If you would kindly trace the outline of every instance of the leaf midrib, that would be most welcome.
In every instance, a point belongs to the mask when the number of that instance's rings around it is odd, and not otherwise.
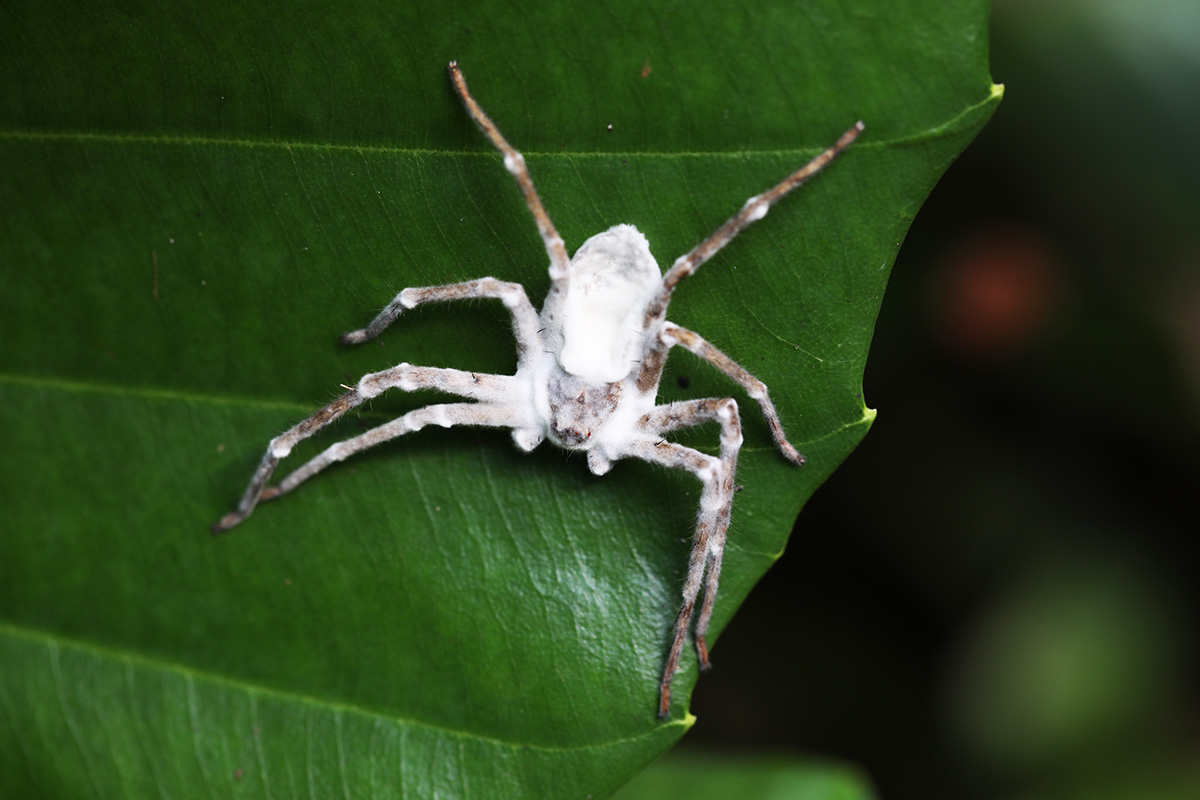
[[[293,141],[156,134],[68,131],[29,131],[0,129],[0,140],[99,142],[117,144],[150,144],[184,146],[258,147],[288,150],[297,149],[338,152],[393,154],[401,153],[413,156],[470,156],[495,158],[495,151],[484,149],[470,151]],[[793,157],[797,155],[821,151],[827,144],[815,144],[810,146],[784,149],[745,149],[713,151],[545,151],[520,148],[525,156],[579,159],[590,158],[739,158],[747,156]],[[955,132],[979,110],[996,101],[1002,93],[1003,85],[993,85],[988,95],[983,99],[937,125],[905,135],[884,140],[866,139],[855,144],[856,149],[875,149],[910,145],[941,138]]]

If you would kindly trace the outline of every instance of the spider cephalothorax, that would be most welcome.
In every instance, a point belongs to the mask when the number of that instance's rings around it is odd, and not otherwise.
[[[709,665],[705,638],[717,590],[734,492],[734,474],[742,438],[738,407],[733,398],[708,398],[656,405],[657,390],[668,351],[677,344],[701,357],[738,383],[758,405],[782,454],[796,465],[805,460],[787,440],[765,385],[697,334],[665,320],[673,289],[749,224],[763,217],[773,203],[824,167],[862,132],[862,122],[845,131],[836,143],[770,190],[752,198],[718,230],[662,274],[643,235],[631,225],[617,225],[588,239],[570,259],[539,198],[520,154],[513,149],[470,95],[456,62],[449,63],[453,84],[470,115],[503,155],[506,169],[513,175],[533,215],[549,256],[552,285],[540,314],[533,308],[522,286],[488,277],[457,284],[402,290],[366,328],[343,335],[343,344],[357,344],[375,337],[405,311],[423,303],[468,298],[496,298],[511,312],[519,365],[514,375],[492,375],[404,364],[360,378],[357,386],[271,441],[236,510],[212,526],[215,534],[244,521],[258,503],[284,494],[328,466],[368,447],[427,426],[475,425],[510,429],[517,446],[529,452],[547,438],[564,449],[586,451],[589,470],[600,476],[617,460],[630,457],[692,472],[702,483],[700,506],[682,601],[659,687],[659,717],[667,716],[670,704],[670,687],[703,583],[703,602],[694,631],[701,669]],[[330,447],[272,487],[267,484],[278,463],[294,446],[346,412],[388,389],[436,389],[470,401],[426,406]],[[719,454],[714,457],[662,438],[667,432],[708,422],[721,427]]]

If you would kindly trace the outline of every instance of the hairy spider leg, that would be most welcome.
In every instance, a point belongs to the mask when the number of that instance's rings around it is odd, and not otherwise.
[[[512,405],[480,402],[432,405],[417,409],[347,440],[335,443],[291,473],[278,486],[266,488],[259,500],[266,501],[287,493],[329,466],[376,445],[419,430],[428,425],[435,425],[445,428],[463,425],[514,429],[529,426],[530,421],[522,411]]]
[[[662,290],[647,309],[644,326],[647,331],[663,319],[674,288],[685,277],[692,274],[749,225],[765,216],[772,205],[823,169],[840,153],[852,144],[865,128],[860,120],[840,136],[834,144],[816,156],[812,160],[767,191],[749,198],[740,210],[697,246],[676,260],[664,276]]]
[[[290,429],[269,442],[267,449],[241,498],[235,511],[228,513],[211,527],[212,534],[219,534],[237,525],[250,515],[257,504],[280,459],[286,456],[293,446],[342,416],[347,411],[362,404],[366,399],[358,394],[356,389],[342,395]]]
[[[836,142],[798,170],[767,191],[749,198],[738,212],[692,250],[677,259],[663,277],[662,289],[648,305],[643,321],[643,330],[650,333],[664,324],[667,309],[676,286],[685,277],[692,274],[749,225],[765,216],[772,205],[820,171],[855,141],[864,129],[864,125],[860,120],[840,136]],[[645,353],[636,383],[640,391],[647,392],[656,388],[665,365],[667,352],[674,343],[666,341],[659,335]],[[786,448],[780,443],[780,447],[788,458],[799,463]],[[711,363],[723,369],[721,363],[710,359]],[[776,436],[776,443],[787,442]],[[732,378],[738,379],[733,373],[727,372]]]
[[[668,321],[664,323],[660,336],[668,347],[680,345],[714,366],[741,386],[758,404],[777,446],[787,459],[797,465],[803,465],[806,459],[787,439],[777,412],[770,398],[766,385],[698,334]]]
[[[723,553],[732,507],[737,458],[743,440],[737,402],[730,398],[708,398],[679,402],[657,407],[639,422],[639,428],[655,437],[670,431],[715,420],[721,425],[720,458],[714,458],[682,445],[660,440],[638,442],[632,446],[629,455],[669,467],[689,470],[702,481],[702,490],[695,532],[682,594],[683,600],[673,628],[673,635],[660,685],[659,718],[665,718],[669,712],[671,683],[677,669],[702,583],[704,587],[704,599],[696,629],[696,640],[700,669],[707,669],[710,665],[705,638],[718,588]]]
[[[405,311],[424,303],[461,299],[488,298],[500,299],[510,311],[518,353],[518,364],[523,365],[539,348],[538,316],[521,285],[487,278],[440,286],[409,288],[402,290],[366,328],[344,334],[340,341],[349,345],[361,343],[375,337]],[[235,511],[224,516],[212,526],[212,533],[221,533],[235,526],[248,517],[261,498],[280,459],[286,456],[296,444],[337,419],[347,411],[362,404],[367,398],[355,390],[341,396],[270,442]],[[535,427],[514,431],[514,437],[522,448],[528,450],[540,443],[541,437]],[[447,376],[458,371],[442,370]]]
[[[482,131],[503,156],[504,166],[515,180],[536,223],[550,261],[551,294],[565,293],[567,287],[569,260],[563,241],[546,212],[526,167],[524,158],[502,135],[495,124],[482,109],[469,92],[466,81],[456,61],[451,61],[448,66],[454,88],[459,95],[467,111]]]
[[[212,533],[221,533],[237,525],[250,515],[259,502],[282,494],[304,479],[296,480],[288,489],[268,488],[267,484],[280,460],[288,456],[295,446],[339,418],[347,411],[390,388],[399,388],[403,390],[434,389],[494,404],[512,396],[514,390],[519,392],[521,384],[514,377],[465,372],[458,370],[402,365],[364,376],[356,387],[271,441],[236,510],[226,515],[212,527]],[[532,420],[521,426],[522,430],[536,429],[537,423]]]
[[[501,300],[510,311],[518,352],[518,363],[523,365],[526,354],[537,351],[539,323],[537,313],[520,284],[501,281],[490,276],[460,283],[427,287],[405,288],[393,298],[366,328],[342,334],[341,342],[346,345],[360,344],[376,337],[405,311],[425,303],[465,299],[495,298]]]

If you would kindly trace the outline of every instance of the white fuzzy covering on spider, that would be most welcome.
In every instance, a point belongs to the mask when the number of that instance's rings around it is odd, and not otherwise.
[[[456,62],[450,62],[452,83],[470,116],[502,155],[505,168],[513,175],[535,221],[550,261],[551,288],[539,314],[520,285],[488,277],[456,284],[403,288],[366,328],[343,334],[342,344],[353,345],[373,339],[405,313],[425,303],[472,298],[499,299],[511,314],[519,366],[513,375],[494,375],[403,363],[362,377],[353,389],[271,440],[237,507],[212,526],[216,534],[243,522],[260,502],[284,495],[326,468],[379,443],[431,426],[469,425],[508,429],[518,447],[528,452],[547,439],[568,450],[586,451],[589,470],[601,476],[618,460],[630,457],[693,473],[702,485],[688,570],[658,689],[660,718],[670,712],[671,684],[702,588],[703,598],[694,631],[700,667],[708,667],[707,631],[717,590],[734,495],[735,466],[743,439],[738,405],[731,397],[702,398],[658,405],[657,391],[669,350],[679,345],[714,366],[756,402],[782,455],[796,465],[805,460],[788,440],[765,385],[698,334],[669,322],[665,317],[674,289],[749,225],[765,216],[770,206],[822,169],[863,131],[860,122],[841,135],[837,142],[771,189],[750,198],[732,218],[662,273],[644,236],[632,225],[620,224],[589,238],[570,258],[535,189],[523,157],[505,139],[470,94]],[[268,484],[277,465],[299,443],[369,399],[391,389],[406,392],[432,388],[465,401],[424,406],[326,449],[273,486]],[[719,425],[719,453],[715,457],[665,439],[671,431],[706,423]]]

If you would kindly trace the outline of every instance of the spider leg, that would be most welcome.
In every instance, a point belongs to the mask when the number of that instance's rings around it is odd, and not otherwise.
[[[294,445],[339,418],[347,411],[366,401],[355,389],[339,397],[270,442],[265,453],[241,498],[236,509],[222,517],[211,529],[213,534],[221,533],[237,525],[253,511],[280,459],[286,456]]]
[[[669,467],[686,469],[697,475],[703,485],[695,533],[683,590],[683,601],[674,625],[672,640],[660,684],[659,718],[665,717],[669,711],[671,683],[677,668],[702,582],[704,590],[704,598],[696,628],[696,644],[700,668],[707,669],[710,665],[705,639],[718,589],[721,566],[734,493],[734,478],[738,454],[742,442],[741,425],[736,402],[731,399],[710,398],[674,403],[656,408],[638,423],[643,432],[656,436],[683,427],[714,421],[721,424],[720,457],[714,458],[677,443],[645,440],[631,445],[628,455]]]
[[[676,260],[664,276],[661,292],[649,306],[646,313],[644,327],[649,329],[663,319],[674,288],[685,277],[693,273],[749,225],[764,217],[773,204],[827,166],[835,157],[852,143],[865,128],[861,120],[842,134],[835,143],[775,186],[761,194],[753,196],[746,201],[741,210],[692,250]]]
[[[500,281],[490,277],[459,283],[439,286],[404,289],[382,310],[366,328],[345,333],[341,338],[341,342],[346,345],[358,344],[376,337],[405,311],[425,303],[463,299],[492,298],[500,299],[510,311],[518,352],[519,363],[523,363],[524,354],[537,352],[539,323],[537,314],[520,284]]]
[[[523,414],[507,404],[491,403],[461,403],[433,405],[417,409],[352,438],[332,445],[289,474],[278,486],[267,488],[260,497],[261,501],[270,500],[289,492],[327,467],[366,449],[406,434],[417,431],[430,424],[446,428],[464,425],[515,428],[527,423]]]
[[[555,284],[552,290],[565,290],[569,261],[562,238],[558,234],[543,205],[527,170],[523,156],[509,144],[495,125],[470,94],[464,77],[456,61],[451,61],[448,66],[454,87],[468,112],[482,131],[503,156],[504,166],[514,178],[536,223],[550,261],[550,276]]]
[[[515,377],[465,372],[457,370],[421,367],[402,364],[390,369],[364,376],[357,386],[280,435],[271,440],[236,509],[219,520],[212,528],[213,534],[224,532],[247,518],[262,498],[277,495],[266,487],[280,460],[288,455],[295,446],[367,400],[390,388],[412,391],[420,389],[435,389],[484,402],[499,403],[505,398],[520,397],[523,385]],[[515,425],[517,432],[537,429],[536,421],[522,420],[520,425]],[[533,442],[526,449],[531,449],[538,442]]]
[[[765,384],[699,335],[670,322],[665,322],[659,337],[668,346],[681,345],[691,352],[707,361],[744,388],[749,396],[758,403],[762,414],[768,425],[777,446],[786,458],[797,465],[802,465],[806,458],[787,440],[777,412],[770,398]]]

